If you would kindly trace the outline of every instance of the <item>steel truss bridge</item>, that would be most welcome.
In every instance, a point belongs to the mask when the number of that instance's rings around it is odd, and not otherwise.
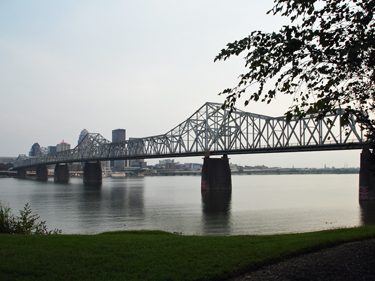
[[[340,118],[343,112],[338,111],[336,115],[329,115],[325,120],[317,120],[316,115],[312,115],[304,119],[287,121],[285,116],[281,117],[272,117],[236,110],[232,112],[221,109],[221,104],[207,102],[186,120],[165,134],[142,138],[134,138],[121,142],[113,143],[96,133],[87,134],[83,140],[73,149],[55,153],[48,153],[46,149],[41,149],[36,157],[19,156],[14,163],[14,168],[25,168],[35,166],[62,163],[132,159],[162,158],[173,157],[202,156],[208,153],[212,155],[235,154],[270,153],[354,149],[361,149],[365,144],[363,133],[353,116],[346,129],[340,126]]]

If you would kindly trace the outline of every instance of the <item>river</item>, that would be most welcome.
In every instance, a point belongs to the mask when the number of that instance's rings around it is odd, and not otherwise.
[[[335,228],[375,224],[375,203],[358,204],[358,174],[326,174],[308,175],[232,175],[232,192],[214,192],[202,193],[200,189],[200,176],[191,176],[128,178],[122,179],[104,178],[101,186],[84,186],[81,178],[72,178],[68,184],[57,184],[51,179],[45,183],[29,179],[24,180],[9,178],[0,179],[0,200],[8,204],[15,214],[28,202],[33,212],[39,215],[41,220],[46,220],[48,229],[59,228],[65,234],[94,234],[107,231],[147,229],[181,233],[185,235],[223,235],[268,234],[305,232]]]

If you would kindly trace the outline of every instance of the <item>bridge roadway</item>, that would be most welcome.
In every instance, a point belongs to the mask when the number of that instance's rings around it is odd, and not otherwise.
[[[83,140],[73,149],[56,153],[47,153],[45,149],[41,149],[39,155],[30,158],[25,155],[19,155],[14,164],[14,169],[26,169],[31,167],[76,162],[88,162],[129,159],[170,158],[206,155],[208,159],[210,155],[294,152],[354,149],[362,149],[366,143],[362,132],[354,117],[350,118],[351,122],[345,127],[340,126],[340,118],[343,113],[339,110],[334,114],[328,115],[325,119],[317,120],[317,115],[312,115],[303,119],[287,121],[285,116],[279,117],[272,117],[236,110],[232,112],[226,109],[221,109],[221,104],[207,102],[187,119],[165,134],[142,138],[131,138],[123,142],[113,143],[98,134],[87,134]]]

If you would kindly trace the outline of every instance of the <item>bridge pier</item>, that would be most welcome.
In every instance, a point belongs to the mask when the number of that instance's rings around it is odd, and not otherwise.
[[[209,158],[209,155],[205,155],[204,161],[202,169],[201,184],[201,191],[210,190],[229,190],[232,188],[231,179],[231,174],[228,157],[225,155],[221,158]]]
[[[69,172],[69,168],[67,164],[56,164],[54,171],[54,182],[65,183],[67,183],[69,180],[70,176]]]
[[[18,169],[17,172],[17,177],[21,179],[26,179],[26,169],[24,168],[20,168],[22,169]]]
[[[36,180],[43,181],[47,181],[48,179],[48,170],[46,165],[38,165],[36,169]]]
[[[360,163],[359,186],[359,200],[362,201],[375,200],[375,157],[374,152],[370,152],[369,148],[364,148],[361,153]]]
[[[84,184],[91,185],[100,185],[102,182],[102,171],[101,166],[99,161],[94,163],[86,162],[84,166],[83,180]]]

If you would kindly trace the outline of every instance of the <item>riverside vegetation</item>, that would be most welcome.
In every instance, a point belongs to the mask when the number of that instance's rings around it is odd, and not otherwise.
[[[25,205],[23,210],[20,210],[20,216],[16,216],[12,213],[11,209],[0,201],[0,233],[17,234],[60,234],[62,231],[58,229],[55,229],[49,232],[46,225],[46,221],[37,221],[40,217],[36,214],[32,215],[31,207],[28,203]]]
[[[352,241],[367,239],[375,237],[375,226],[337,229],[307,233],[275,235],[209,236],[185,236],[159,231],[131,231],[109,232],[96,235],[18,235],[0,234],[0,280],[224,280],[271,263],[302,254]],[[32,231],[26,233],[41,234],[51,234],[57,232],[39,231]],[[21,218],[31,210],[27,204]]]

